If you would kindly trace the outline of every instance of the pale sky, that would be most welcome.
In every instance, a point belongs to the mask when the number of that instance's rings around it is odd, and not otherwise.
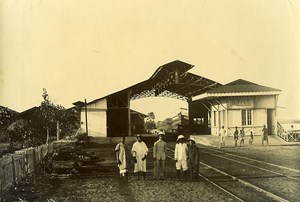
[[[196,66],[190,72],[224,84],[240,78],[262,85],[280,89],[282,93],[279,97],[279,104],[278,114],[279,118],[300,118],[300,97],[298,93],[300,84],[300,0],[197,0],[191,1],[185,0],[145,1],[139,0],[129,1],[117,0],[111,1],[101,0],[0,0],[0,104],[20,112],[34,106],[38,106],[42,100],[42,89],[46,88],[53,102],[70,108],[73,102],[86,99],[90,101],[107,95],[148,79],[159,66],[178,59]],[[179,112],[179,107],[186,107],[186,103],[171,99],[154,99],[148,98],[131,102],[132,107],[144,113],[153,111],[159,120]]]

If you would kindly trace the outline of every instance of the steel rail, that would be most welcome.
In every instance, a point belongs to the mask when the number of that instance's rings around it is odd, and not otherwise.
[[[279,165],[275,164],[262,161],[250,158],[243,156],[238,155],[226,152],[220,151],[216,149],[209,148],[200,146],[197,147],[208,149],[207,150],[217,151],[215,152],[223,153],[229,155],[234,156],[245,159],[261,163],[269,165],[283,169],[298,173],[300,173],[300,170],[295,169]]]
[[[263,193],[272,198],[278,201],[285,202],[289,202],[289,201],[283,198],[265,190],[252,184],[245,181],[227,173],[220,170],[216,168],[204,163],[200,161],[200,165],[201,164],[211,169],[216,171],[237,181],[240,182],[245,185],[252,188],[257,191]],[[174,150],[168,149],[169,150],[173,152],[174,152]],[[171,158],[173,159],[172,156]],[[169,155],[168,157],[170,157]]]
[[[210,180],[203,175],[199,173],[198,176],[202,177],[203,179],[209,182],[226,193],[232,197],[238,200],[238,201],[245,202],[245,201],[236,195],[222,187],[214,182]],[[170,158],[171,159],[175,160],[174,158],[166,154],[166,156]],[[168,149],[171,151],[173,150]]]
[[[253,165],[247,163],[232,159],[222,156],[218,155],[203,151],[200,152],[204,153],[214,156],[225,159],[241,164],[255,168],[268,172],[274,174],[284,177],[288,178],[293,180],[300,181],[300,179],[297,179],[297,178],[282,174],[274,171],[268,170],[264,168],[263,168]]]

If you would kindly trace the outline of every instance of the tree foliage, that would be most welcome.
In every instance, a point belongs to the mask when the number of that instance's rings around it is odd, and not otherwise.
[[[10,131],[9,138],[11,142],[15,143],[19,143],[25,146],[34,146],[39,145],[46,142],[48,133],[50,137],[56,137],[57,127],[57,122],[59,125],[60,133],[62,137],[70,134],[79,127],[79,119],[78,112],[74,109],[68,110],[61,105],[57,105],[50,101],[46,89],[43,89],[43,100],[38,108],[33,108],[33,110],[25,119],[25,120],[15,125],[14,129]]]
[[[0,140],[2,141],[6,139],[7,139],[7,135],[9,126],[15,119],[17,115],[17,112],[14,111],[9,109],[10,108],[0,106]]]
[[[157,124],[157,128],[164,131],[169,132],[173,131],[172,130],[172,118],[168,118],[163,121],[161,121]]]
[[[155,117],[155,116],[154,112],[150,112],[149,114],[148,112],[148,117],[146,119],[145,123],[145,127],[146,131],[148,131],[156,128]]]

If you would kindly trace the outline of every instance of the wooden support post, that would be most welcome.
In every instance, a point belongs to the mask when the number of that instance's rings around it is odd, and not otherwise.
[[[196,131],[193,131],[193,126],[194,122],[193,118],[192,105],[192,100],[190,99],[188,99],[188,111],[189,121],[188,132],[190,135]]]
[[[86,133],[88,137],[88,118],[87,115],[88,117],[87,110],[87,103],[85,98],[85,114],[86,128]]]
[[[128,136],[130,137],[132,135],[131,132],[131,121],[130,106],[130,92],[131,94],[130,90],[127,94],[127,100],[128,114]]]

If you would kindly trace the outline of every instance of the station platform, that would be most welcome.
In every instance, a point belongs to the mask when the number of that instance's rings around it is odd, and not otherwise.
[[[209,135],[191,135],[190,137],[196,138],[195,139],[197,144],[214,147],[220,147],[220,138],[219,136]],[[269,141],[268,139],[269,145],[270,146],[282,146],[286,145],[287,146],[296,145],[300,145],[300,142],[287,142],[278,136],[274,135],[269,135]],[[244,146],[262,146],[262,140],[261,136],[254,136],[254,139],[252,144],[249,143],[249,137],[246,136],[245,139]],[[226,138],[225,147],[234,147],[235,145],[234,138],[231,136]],[[240,146],[240,140],[238,140],[238,146]],[[266,141],[265,140],[264,145],[266,145]]]

